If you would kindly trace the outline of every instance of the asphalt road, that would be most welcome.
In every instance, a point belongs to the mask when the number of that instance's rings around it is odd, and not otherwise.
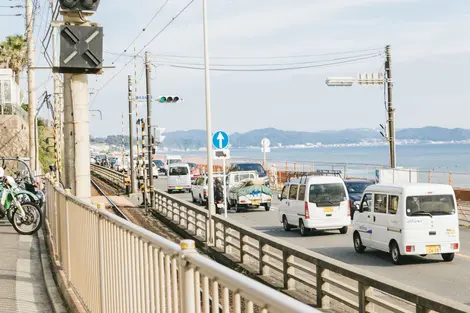
[[[315,233],[307,237],[301,237],[298,230],[284,231],[278,217],[277,204],[277,196],[273,203],[272,210],[267,213],[263,208],[241,213],[229,211],[228,218],[236,221],[275,237],[278,237],[300,247],[306,248],[349,264],[426,291],[470,305],[470,228],[460,228],[460,239],[461,249],[452,262],[443,262],[441,256],[411,257],[405,259],[404,264],[397,266],[392,263],[389,254],[369,249],[363,254],[356,253],[353,246],[352,229],[346,234],[342,235],[337,231]],[[166,191],[166,177],[162,176],[157,181],[157,189]],[[181,193],[173,195],[184,200],[191,201],[191,195],[187,193]]]

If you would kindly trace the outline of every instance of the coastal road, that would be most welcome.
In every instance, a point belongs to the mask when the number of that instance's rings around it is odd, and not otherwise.
[[[351,227],[346,235],[342,235],[337,231],[315,233],[307,237],[301,237],[298,230],[284,231],[278,217],[277,206],[278,202],[276,197],[271,211],[267,212],[262,209],[255,209],[251,211],[240,213],[229,211],[228,218],[263,232],[291,243],[296,246],[303,247],[363,269],[429,292],[470,305],[470,228],[460,228],[460,237],[461,249],[452,262],[443,262],[441,256],[413,257],[406,258],[403,265],[397,266],[392,263],[389,254],[369,249],[363,254],[356,253],[353,246]],[[157,180],[156,189],[166,191],[166,177],[162,176]],[[178,198],[191,202],[191,194],[185,193],[183,194],[172,194]]]

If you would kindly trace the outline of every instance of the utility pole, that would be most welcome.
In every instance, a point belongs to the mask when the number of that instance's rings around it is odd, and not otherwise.
[[[207,1],[203,0],[203,27],[204,49],[204,63],[205,85],[205,98],[206,120],[206,129],[207,151],[208,193],[209,228],[208,231],[209,244],[214,244],[213,234],[215,230],[214,223],[212,219],[212,215],[215,214],[214,197],[213,167],[212,152],[212,141],[211,118],[210,84],[209,60],[208,45],[208,37],[207,14]]]
[[[57,182],[61,181],[60,177],[61,171],[61,164],[62,130],[61,119],[62,111],[60,91],[60,74],[56,73],[53,73],[54,103],[54,145],[56,171],[56,178]],[[53,65],[56,66],[57,64],[57,28],[53,26],[52,33],[52,49]],[[50,4],[52,9],[52,1]]]
[[[391,56],[390,47],[388,44],[385,49],[386,57],[385,68],[386,72],[387,94],[387,100],[388,122],[389,134],[388,134],[390,154],[390,167],[395,169],[396,165],[396,161],[395,140],[395,131],[394,112],[395,110],[392,105],[392,91],[393,85],[391,69]]]
[[[153,188],[153,169],[152,165],[153,159],[152,155],[151,132],[152,127],[151,120],[151,113],[152,115],[151,104],[152,101],[151,96],[151,69],[149,57],[149,53],[148,50],[145,54],[146,78],[147,107],[147,125],[148,129],[147,144],[149,164],[149,185],[150,205],[151,209],[155,209],[155,202]]]
[[[130,161],[129,164],[130,169],[131,189],[131,193],[136,193],[137,191],[135,170],[133,164],[133,157],[134,153],[133,138],[134,134],[133,133],[133,120],[132,115],[133,111],[132,108],[133,104],[132,81],[132,76],[128,74],[128,92],[129,114],[129,147],[130,145],[129,156]]]
[[[33,27],[33,0],[26,0],[26,29],[27,51],[27,58],[28,90],[28,114],[29,136],[29,147],[30,165],[33,171],[38,172],[38,161],[36,139],[37,127],[35,123],[36,117],[36,90],[34,64],[34,50]]]
[[[65,167],[65,187],[71,189],[74,195],[85,200],[89,200],[91,196],[90,179],[90,163],[89,132],[89,99],[88,74],[76,74],[64,73],[64,127]],[[76,25],[82,25],[88,22],[82,19],[82,16],[69,14],[64,16],[64,22],[70,22]]]

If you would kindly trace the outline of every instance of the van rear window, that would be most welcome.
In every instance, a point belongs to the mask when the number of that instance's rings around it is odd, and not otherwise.
[[[332,205],[337,206],[341,201],[345,201],[346,199],[345,189],[343,185],[338,183],[333,184],[316,184],[310,185],[309,190],[309,202],[314,203],[318,206],[325,206]]]
[[[422,196],[411,196],[407,197],[406,202],[406,212],[407,216],[424,216],[447,215],[451,215],[455,214],[455,205],[454,200],[452,195],[424,195]]]
[[[187,167],[172,167],[170,170],[170,176],[188,175],[189,172]]]

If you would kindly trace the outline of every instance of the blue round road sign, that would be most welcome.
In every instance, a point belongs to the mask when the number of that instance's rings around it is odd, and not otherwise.
[[[228,134],[222,131],[219,131],[215,132],[212,138],[212,142],[215,148],[219,149],[223,149],[227,147],[229,143],[229,138]]]

